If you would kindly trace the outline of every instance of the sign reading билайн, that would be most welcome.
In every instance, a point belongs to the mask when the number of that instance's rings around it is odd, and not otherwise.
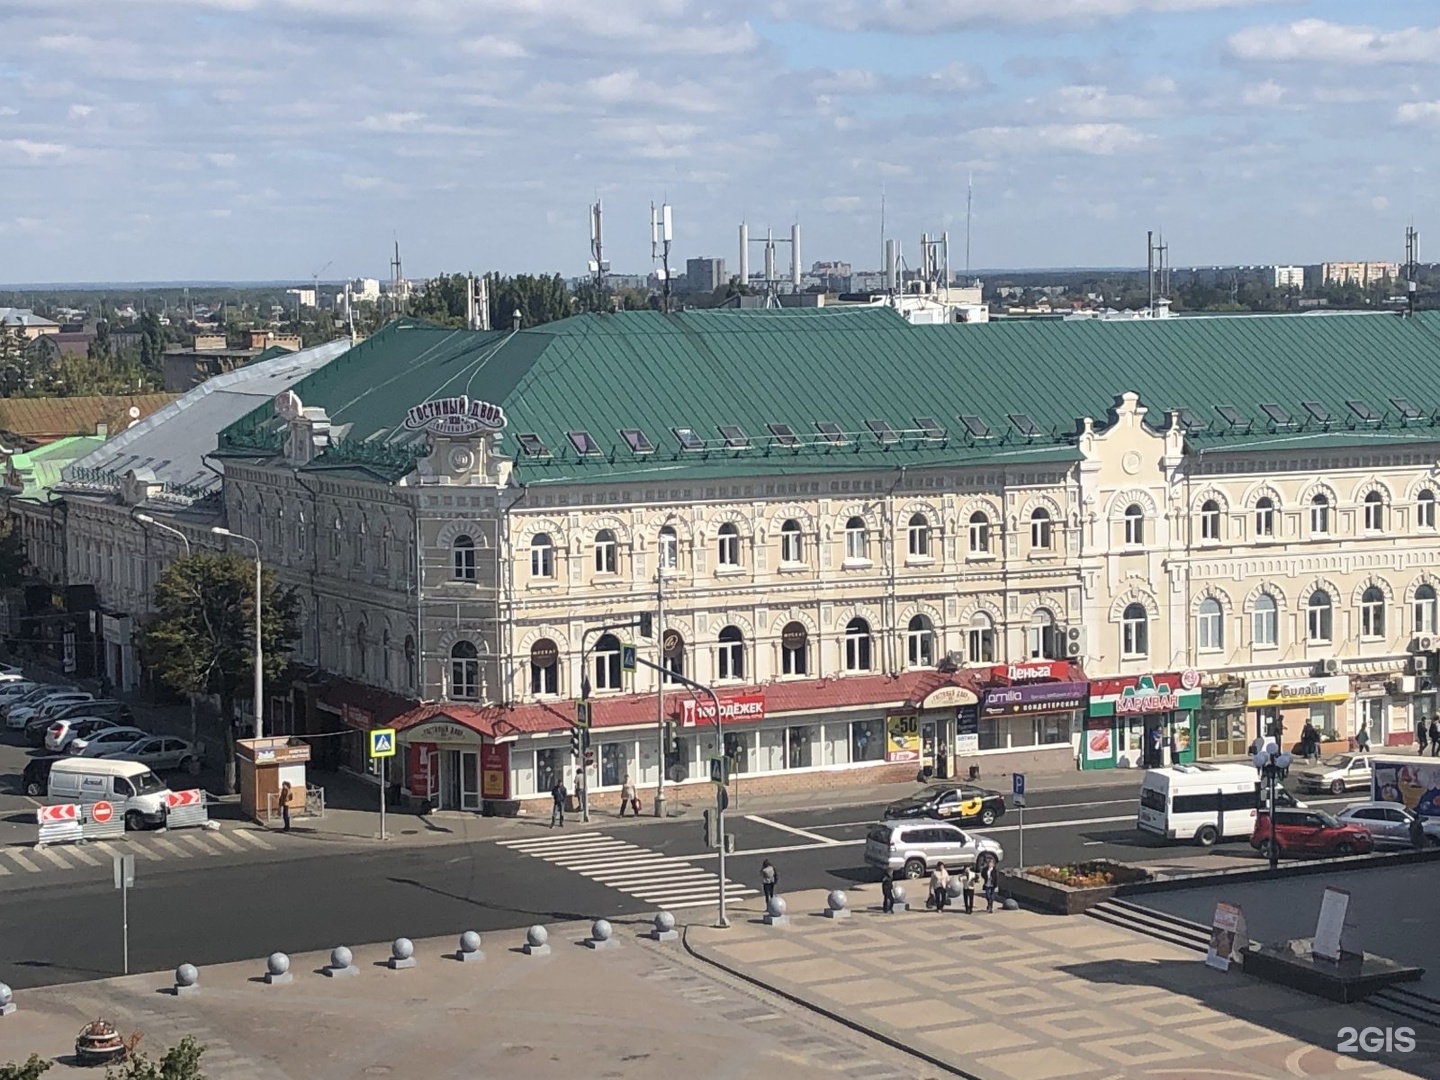
[[[498,432],[506,426],[506,418],[502,407],[493,403],[470,399],[466,394],[453,397],[434,399],[417,404],[408,410],[404,423],[405,428],[412,430],[423,429],[439,435],[462,436],[485,432]]]

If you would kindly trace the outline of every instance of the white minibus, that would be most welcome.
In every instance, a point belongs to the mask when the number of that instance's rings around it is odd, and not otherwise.
[[[1147,771],[1142,782],[1137,823],[1138,830],[1172,841],[1191,841],[1207,847],[1222,839],[1248,838],[1252,835],[1261,798],[1259,774],[1253,765],[1197,763]],[[1278,788],[1276,802],[1283,806],[1293,805],[1294,799]]]

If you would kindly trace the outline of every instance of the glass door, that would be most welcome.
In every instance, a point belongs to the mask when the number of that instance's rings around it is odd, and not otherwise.
[[[935,719],[922,719],[920,727],[921,745],[921,761],[922,769],[927,777],[937,775],[937,725]]]
[[[460,807],[467,810],[477,810],[481,809],[479,783],[478,752],[472,751],[458,751],[460,767]]]
[[[461,805],[461,795],[459,751],[441,751],[439,755],[440,761],[440,809],[458,809]]]

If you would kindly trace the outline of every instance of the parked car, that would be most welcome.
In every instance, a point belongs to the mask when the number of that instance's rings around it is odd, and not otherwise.
[[[42,745],[45,727],[42,725],[37,737],[34,727],[34,721],[50,720],[70,705],[93,700],[92,696],[87,693],[78,691],[69,691],[51,695],[32,705],[28,705],[13,709],[7,716],[7,723],[14,723],[17,712],[23,720],[27,739],[32,745]]]
[[[181,770],[192,776],[200,774],[203,756],[203,745],[193,744],[187,740],[170,736],[146,736],[121,749],[111,749],[101,755],[104,759],[134,761],[144,764],[157,773]]]
[[[1273,844],[1279,856],[1306,855],[1332,856],[1371,852],[1375,846],[1370,832],[1356,824],[1341,822],[1331,815],[1319,810],[1281,810],[1274,813],[1258,813],[1250,844],[1268,858]]]
[[[1335,816],[1343,824],[1353,824],[1368,831],[1377,846],[1402,847],[1412,847],[1410,832],[1411,822],[1416,816],[1400,802],[1362,802],[1348,807]],[[1440,818],[1421,818],[1422,828],[1429,846],[1440,846]]]
[[[134,726],[113,724],[113,726],[97,728],[87,733],[73,735],[65,748],[71,756],[102,757],[108,752],[121,750],[150,734]],[[99,717],[57,721],[56,724],[73,724],[84,727],[89,719],[108,720]]]
[[[82,716],[100,716],[115,720],[120,723],[134,724],[135,719],[131,709],[126,703],[113,699],[93,699],[88,701],[74,702],[53,713],[50,718],[56,720]]]
[[[98,731],[119,726],[113,721],[106,718],[77,718],[53,722],[46,732],[44,739],[44,748],[50,751],[57,752],[67,750],[70,742],[76,738],[86,738]]]
[[[30,690],[12,698],[0,699],[0,710],[4,714],[7,727],[16,728],[23,728],[41,703],[58,694],[70,692],[69,688],[44,685],[36,685]]]
[[[29,759],[22,774],[22,790],[27,796],[38,797],[46,794],[51,767],[58,761],[64,760],[65,755],[48,755]]]
[[[161,825],[166,821],[168,787],[142,763],[66,757],[52,764],[48,780],[47,799],[53,802],[83,802],[88,804],[100,800],[111,801],[122,816],[127,830],[137,830],[149,825]]]
[[[886,819],[929,818],[958,821],[977,821],[986,826],[991,825],[1006,812],[1005,799],[1001,792],[962,784],[937,784],[926,787],[906,798],[890,804],[883,813]]]
[[[892,875],[900,874],[908,878],[918,878],[928,874],[937,863],[943,863],[949,868],[975,864],[982,858],[993,858],[997,863],[1003,860],[1003,848],[994,841],[965,831],[954,825],[935,821],[894,820],[876,824],[867,835],[865,849],[865,864]]]
[[[23,668],[17,665],[0,663],[0,680],[18,678],[24,678]]]
[[[1317,765],[1301,770],[1296,778],[1301,791],[1328,792],[1339,795],[1350,789],[1370,789],[1372,755],[1343,753],[1323,760]]]
[[[102,716],[113,719],[112,713],[104,708],[104,702],[97,702],[92,699],[76,699],[57,696],[43,700],[25,725],[26,742],[36,746],[43,745],[45,733],[56,720],[88,716]],[[93,712],[85,707],[92,705],[98,706]]]

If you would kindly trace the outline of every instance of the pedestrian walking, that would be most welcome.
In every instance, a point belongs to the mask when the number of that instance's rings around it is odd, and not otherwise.
[[[1426,752],[1428,739],[1428,729],[1425,722],[1422,718],[1417,723],[1415,732],[1419,755],[1423,756]]]
[[[1426,838],[1423,827],[1423,822],[1418,814],[1412,813],[1408,823],[1409,835],[1412,848],[1416,850],[1422,850],[1426,845]]]
[[[292,784],[288,781],[284,781],[279,796],[279,801],[284,832],[291,831],[291,821],[290,800],[292,796]]]
[[[1317,754],[1319,739],[1318,733],[1311,722],[1307,721],[1302,729],[1301,738],[1301,756],[1308,761],[1313,759]]]
[[[767,904],[773,899],[778,881],[778,872],[769,859],[764,859],[760,871],[760,877],[764,898]]]
[[[950,876],[943,862],[937,864],[931,876],[930,883],[934,907],[937,912],[943,912],[948,901],[948,891]]]
[[[583,766],[576,769],[574,785],[575,809],[578,812],[586,811],[586,774]]]
[[[1440,716],[1431,720],[1429,731],[1431,754],[1432,756],[1440,756]]]
[[[892,913],[894,909],[894,884],[892,875],[887,871],[883,873],[881,882],[882,900],[882,912],[887,913]]]
[[[984,861],[981,873],[981,880],[983,891],[986,901],[986,913],[992,913],[994,909],[994,903],[998,885],[998,874],[995,860],[988,856]]]
[[[552,802],[552,816],[550,824],[551,829],[558,823],[563,828],[566,803],[568,795],[562,779],[557,779],[551,790]]]
[[[1370,736],[1368,730],[1368,721],[1363,718],[1356,736],[1356,743],[1358,750],[1362,753],[1368,753],[1370,745]]]
[[[973,866],[968,866],[962,871],[961,880],[963,904],[965,913],[973,914],[976,888],[979,878],[975,871]]]
[[[631,809],[637,818],[639,814],[639,801],[636,795],[636,790],[627,772],[623,779],[621,787],[621,804],[619,816],[624,818],[627,809]]]

